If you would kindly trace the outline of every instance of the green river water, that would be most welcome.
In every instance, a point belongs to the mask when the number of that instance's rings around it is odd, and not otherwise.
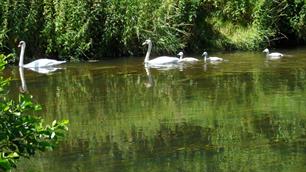
[[[12,171],[31,172],[95,172],[99,171],[112,172],[122,171],[127,172],[187,172],[191,171],[212,172],[242,171],[255,172],[302,172],[306,171],[306,48],[288,50],[279,50],[287,55],[279,60],[269,60],[260,52],[240,52],[212,54],[223,58],[227,61],[217,64],[204,64],[202,58],[199,63],[166,70],[150,69],[144,69],[143,58],[125,58],[113,60],[105,60],[92,63],[69,63],[62,65],[60,69],[47,75],[34,72],[26,69],[23,71],[24,79],[28,92],[33,95],[33,100],[43,106],[43,110],[38,113],[49,123],[53,120],[69,119],[70,123],[68,135],[54,151],[38,154],[34,158],[21,160],[18,164],[18,168]],[[4,72],[13,79],[9,88],[12,96],[22,90],[20,76],[18,67],[10,67]]]

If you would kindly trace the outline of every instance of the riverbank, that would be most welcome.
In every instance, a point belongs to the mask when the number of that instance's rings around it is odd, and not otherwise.
[[[27,44],[26,57],[53,56],[61,59],[76,60],[82,59],[86,60],[95,57],[110,57],[143,55],[146,49],[141,44],[146,38],[151,38],[154,43],[153,53],[158,54],[167,53],[172,54],[182,50],[189,52],[198,52],[204,49],[213,50],[253,50],[268,47],[295,45],[304,45],[306,37],[306,9],[305,0],[289,2],[282,0],[271,1],[267,0],[262,0],[254,2],[250,0],[226,1],[222,0],[197,0],[193,1],[185,0],[152,1],[148,0],[125,0],[115,1],[109,0],[96,2],[65,0],[58,2],[52,0],[38,1],[31,0],[17,3],[11,3],[6,0],[0,6],[0,50],[6,54],[18,52],[17,45],[20,40],[25,40]]]

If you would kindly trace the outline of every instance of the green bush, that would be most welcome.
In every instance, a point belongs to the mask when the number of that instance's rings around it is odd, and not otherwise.
[[[296,43],[305,43],[306,25],[306,8],[304,0],[289,1],[285,0],[261,0],[257,1],[247,0],[168,0],[164,1],[138,0],[107,0],[101,1],[69,0],[56,1],[52,0],[36,1],[38,0],[21,1],[1,0],[0,7],[0,49],[7,53],[14,53],[19,40],[23,39],[28,43],[27,56],[51,55],[59,58],[74,59],[101,58],[107,56],[122,56],[143,54],[146,49],[140,45],[146,39],[151,38],[154,43],[153,52],[158,53],[174,53],[183,48],[192,51],[198,51],[204,48],[227,49],[258,49],[270,44],[279,45],[290,41]]]

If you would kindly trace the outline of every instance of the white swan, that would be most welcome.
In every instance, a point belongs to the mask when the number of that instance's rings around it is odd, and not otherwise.
[[[282,53],[275,52],[271,53],[269,53],[269,51],[267,48],[262,51],[267,54],[265,55],[270,58],[280,58],[284,56]]]
[[[202,56],[204,56],[204,62],[208,62],[206,61],[213,62],[219,62],[223,61],[223,58],[217,57],[208,57],[207,58],[208,54],[207,52],[203,52]]]
[[[20,41],[19,45],[17,46],[20,47],[21,47],[21,49],[19,61],[19,67],[32,68],[37,68],[51,66],[57,65],[67,62],[65,61],[59,61],[51,59],[39,59],[27,64],[23,64],[24,59],[24,55],[26,44],[24,41]]]
[[[177,55],[180,57],[178,62],[180,63],[181,62],[185,62],[189,63],[198,62],[199,60],[195,58],[191,57],[184,57],[184,56],[183,52],[179,52]]]
[[[166,67],[176,65],[178,64],[179,58],[175,57],[163,56],[158,57],[154,59],[150,60],[149,59],[152,48],[152,41],[149,39],[147,39],[142,45],[148,44],[148,49],[145,57],[144,62],[147,67]]]

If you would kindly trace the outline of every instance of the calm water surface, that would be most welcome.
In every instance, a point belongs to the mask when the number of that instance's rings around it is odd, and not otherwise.
[[[280,60],[273,61],[267,60],[262,53],[249,53],[243,52],[218,54],[210,53],[210,55],[217,55],[227,60],[225,63],[204,65],[203,60],[199,63],[168,70],[145,69],[143,65],[143,58],[133,58],[104,61],[90,63],[64,64],[62,69],[46,75],[24,69],[24,77],[28,92],[32,94],[35,102],[43,105],[43,110],[39,114],[48,122],[55,120],[68,119],[70,122],[68,135],[55,151],[38,154],[35,158],[20,161],[18,168],[13,171],[54,172],[86,172],[105,171],[109,172],[128,171],[158,171],[167,172],[176,171],[180,172],[189,171],[255,171],[302,172],[306,171],[306,48],[291,50],[281,50],[288,55]],[[10,67],[5,74],[13,79],[10,89],[12,95],[22,89],[19,71],[17,67]]]

